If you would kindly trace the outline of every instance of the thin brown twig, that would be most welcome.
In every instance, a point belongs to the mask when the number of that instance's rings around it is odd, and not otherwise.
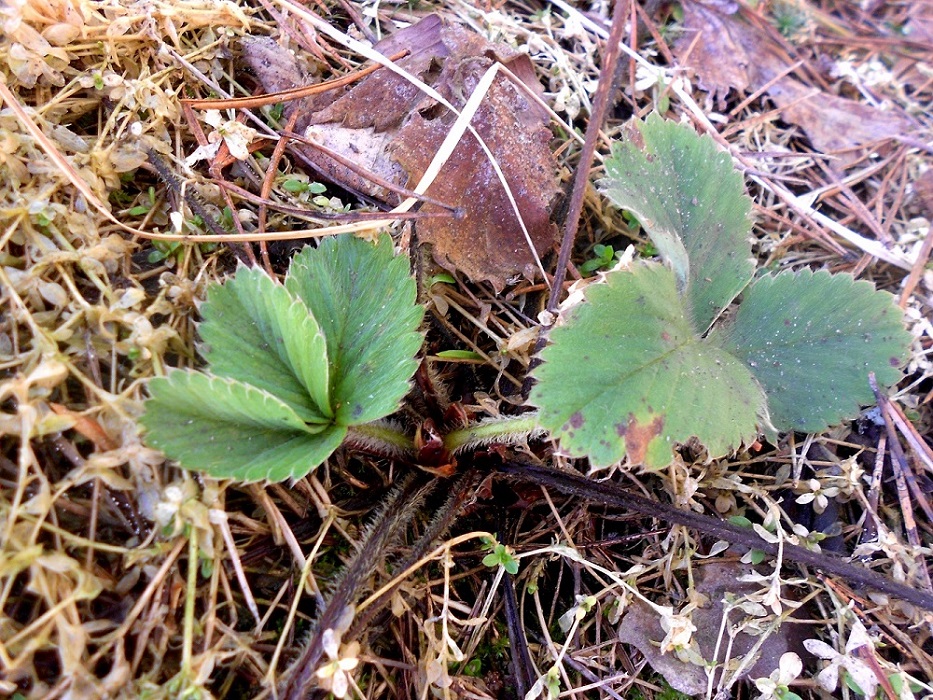
[[[577,167],[564,233],[556,267],[553,285],[546,309],[552,313],[556,312],[580,220],[584,199],[585,191],[589,183],[590,171],[593,162],[600,133],[608,108],[616,73],[616,67],[621,51],[620,47],[625,25],[624,0],[615,0],[613,7],[613,20],[601,69],[599,85],[593,103],[593,109],[588,123],[583,147]]]
[[[772,556],[782,555],[784,560],[808,565],[829,574],[839,576],[856,585],[865,586],[909,602],[927,611],[933,612],[933,594],[895,581],[879,573],[828,555],[785,542],[780,545],[765,541],[753,531],[711,517],[645,498],[607,482],[597,483],[582,477],[536,465],[509,460],[503,462],[499,470],[514,477],[542,485],[552,486],[567,494],[583,497],[592,502],[622,508],[691,528],[731,543],[762,551]]]
[[[294,88],[264,95],[217,99],[184,99],[180,101],[197,109],[249,109],[291,101],[319,94],[352,84],[382,68],[382,64],[374,64],[345,76],[316,84]],[[388,60],[395,61],[407,55],[408,50],[391,55]]]

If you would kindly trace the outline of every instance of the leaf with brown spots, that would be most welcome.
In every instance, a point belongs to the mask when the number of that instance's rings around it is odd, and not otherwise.
[[[550,344],[542,353],[543,364],[534,372],[537,380],[529,401],[540,408],[540,423],[560,438],[562,447],[574,456],[589,456],[593,466],[607,466],[627,456],[629,463],[658,468],[670,463],[675,445],[697,435],[714,455],[723,454],[756,434],[756,418],[766,412],[765,396],[747,368],[733,357],[698,338],[688,317],[672,271],[658,264],[638,262],[629,269],[611,273],[604,282],[590,285],[585,302],[562,313],[562,324],[551,331]]]
[[[670,463],[675,446],[696,436],[716,458],[765,431],[773,438],[776,430],[819,431],[852,415],[874,398],[867,379],[872,372],[886,386],[897,382],[910,339],[891,295],[853,277],[806,270],[751,278],[746,198],[739,178],[722,176],[723,163],[690,128],[654,118],[628,131],[639,135],[637,143],[614,149],[603,186],[617,203],[636,212],[669,267],[641,261],[610,272],[586,289],[584,302],[563,310],[534,375],[537,380],[529,401],[540,408],[539,420],[572,456],[588,456],[594,467],[607,466],[627,456],[629,463],[658,468]],[[736,313],[720,318],[720,311],[742,293]]]
[[[475,281],[489,281],[500,291],[510,277],[520,273],[531,279],[536,271],[535,257],[544,255],[556,242],[556,228],[550,219],[550,206],[558,190],[545,112],[502,74],[496,77],[471,122],[502,171],[517,205],[514,209],[490,161],[474,135],[465,133],[426,194],[462,212],[463,216],[429,218],[418,223],[418,238],[431,245],[436,261],[447,269],[461,271]],[[308,138],[322,143],[397,186],[413,187],[421,178],[458,116],[403,77],[388,70],[379,70],[337,96],[331,94],[303,103],[299,128]],[[507,68],[535,93],[541,94],[530,59],[506,46],[490,43],[466,29],[445,25],[434,15],[381,41],[375,49],[388,56],[407,49],[411,53],[396,64],[423,81],[459,110],[463,107],[485,71],[498,62]],[[381,188],[311,147],[303,145],[300,152],[324,175],[351,190],[393,205],[399,203],[398,195]],[[266,63],[282,66],[264,54],[251,65],[262,81]],[[421,212],[440,212],[440,207],[426,203]],[[516,207],[528,234],[527,238],[516,213]]]

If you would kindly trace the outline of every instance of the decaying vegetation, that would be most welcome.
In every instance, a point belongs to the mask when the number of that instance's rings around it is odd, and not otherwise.
[[[721,516],[764,537],[763,551],[731,546],[664,509],[636,511],[606,493],[526,478],[536,468],[587,471],[545,441],[484,448],[420,465],[372,455],[366,444],[341,448],[320,468],[295,484],[239,485],[183,472],[141,441],[138,422],[148,380],[172,367],[197,367],[195,322],[207,287],[246,263],[281,275],[302,240],[335,223],[371,236],[378,203],[327,182],[310,168],[299,139],[274,140],[274,128],[292,131],[302,112],[275,104],[226,110],[230,99],[258,92],[260,81],[244,56],[244,41],[266,37],[292,51],[302,75],[314,83],[353,74],[367,64],[360,47],[432,13],[530,57],[551,113],[553,175],[570,191],[597,85],[611,13],[607,5],[329,3],[304,9],[285,0],[18,1],[0,7],[0,178],[0,692],[30,698],[301,697],[310,691],[353,697],[672,697],[672,689],[709,696],[746,692],[776,699],[829,693],[907,698],[933,694],[929,611],[841,576],[778,560],[788,544],[834,552],[929,594],[931,347],[933,176],[929,168],[933,17],[909,3],[769,2],[753,7],[619,3],[630,25],[604,133],[611,138],[629,117],[654,112],[691,122],[727,147],[755,199],[755,253],[762,268],[848,271],[896,294],[914,341],[902,383],[871,412],[824,435],[789,434],[710,463],[700,445],[688,444],[670,467],[652,474],[625,466],[591,475],[686,511]],[[417,215],[388,225],[401,251],[410,253],[427,310],[425,363],[398,423],[419,432],[421,455],[428,455],[446,419],[517,414],[548,296],[546,283],[507,275],[496,240],[461,243],[486,247],[472,262],[440,268],[419,241]],[[589,188],[571,260],[577,276],[609,267],[626,247],[653,254],[642,231]],[[421,174],[430,158],[407,141],[406,164]],[[560,229],[575,204],[566,197],[549,212]],[[545,250],[542,266],[552,274],[557,256]],[[482,256],[495,255],[498,267],[482,271]],[[533,274],[533,256],[513,269]],[[213,110],[188,100],[221,100]]]

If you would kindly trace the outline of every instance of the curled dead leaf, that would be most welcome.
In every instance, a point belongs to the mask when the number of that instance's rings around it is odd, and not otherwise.
[[[476,137],[466,132],[425,194],[459,212],[460,217],[442,216],[421,220],[416,231],[421,241],[431,244],[436,262],[448,269],[461,271],[475,281],[490,281],[498,291],[517,273],[534,278],[537,257],[546,253],[556,242],[557,227],[550,221],[550,207],[558,189],[553,161],[548,144],[547,113],[504,75],[498,74],[470,122],[498,164],[515,201],[514,207],[492,164]],[[296,103],[290,109],[301,109],[296,130],[396,186],[412,187],[420,181],[458,116],[413,83],[391,71],[380,69],[353,86]],[[409,50],[396,64],[432,88],[458,110],[464,106],[485,72],[497,62],[510,71],[532,92],[542,94],[529,58],[504,45],[491,43],[464,28],[446,25],[433,14],[379,42],[374,48],[388,57]],[[244,56],[267,90],[289,88],[303,80],[294,57],[266,42],[244,46]],[[311,146],[295,146],[322,175],[352,191],[394,206],[400,197]],[[436,204],[424,204],[421,212],[447,214]]]
[[[838,153],[843,163],[854,160],[859,156],[851,150],[912,131],[917,124],[907,116],[896,111],[883,111],[875,107],[834,95],[790,77],[795,62],[778,42],[763,30],[742,20],[736,12],[738,6],[722,8],[717,2],[684,2],[684,34],[674,45],[674,54],[697,72],[699,86],[721,102],[731,89],[750,92],[763,88],[780,109],[782,119],[798,126],[805,132],[815,149],[823,153]]]

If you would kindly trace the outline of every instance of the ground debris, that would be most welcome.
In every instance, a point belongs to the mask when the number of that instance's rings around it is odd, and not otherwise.
[[[453,149],[426,194],[460,212],[459,216],[423,220],[417,230],[419,239],[431,244],[437,262],[452,271],[459,270],[475,281],[489,281],[500,291],[508,278],[520,273],[530,280],[537,275],[538,261],[556,242],[556,228],[550,219],[550,207],[558,189],[550,150],[547,112],[501,74],[495,78],[470,122],[491,152],[487,155],[473,134],[465,133]],[[319,142],[395,185],[416,188],[458,118],[421,86],[387,70],[380,70],[339,95],[327,94],[293,108],[303,110],[296,127],[309,139]],[[486,71],[498,64],[508,69],[534,94],[542,94],[529,58],[504,45],[491,43],[465,28],[445,23],[433,14],[379,42],[374,48],[388,57],[405,50],[410,53],[396,63],[461,111]],[[246,43],[245,54],[255,72],[270,90],[301,82],[300,76],[282,79],[298,67],[283,51],[275,51],[267,41]],[[307,145],[301,151],[326,175],[343,186],[395,205],[399,197]],[[494,169],[493,160],[499,165],[515,201],[514,208]],[[444,213],[437,205],[424,204],[421,213]]]

